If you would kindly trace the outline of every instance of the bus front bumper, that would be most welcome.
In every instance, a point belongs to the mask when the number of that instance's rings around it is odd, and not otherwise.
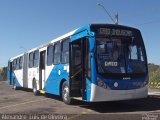
[[[117,90],[105,89],[94,84],[91,84],[91,91],[90,98],[90,102],[94,102],[107,101],[112,101],[125,100],[136,99],[143,98],[147,97],[148,93],[148,85],[147,85],[142,88],[129,90]]]

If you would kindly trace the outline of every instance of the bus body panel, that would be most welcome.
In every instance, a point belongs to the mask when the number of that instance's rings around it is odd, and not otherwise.
[[[17,70],[13,72],[15,73],[14,74],[16,82],[17,87],[23,87],[23,70]]]
[[[91,71],[90,75],[91,73],[91,78],[90,79],[86,78],[86,101],[89,102],[90,102],[91,96],[91,91],[92,87],[91,89],[91,84],[96,82],[96,69],[94,63],[95,65],[94,51],[95,53],[95,38],[92,33],[92,32],[90,33],[92,34],[89,38],[89,46],[90,50],[89,48],[90,56],[90,61]]]
[[[59,65],[54,65],[54,66],[51,71],[46,81],[44,91],[45,89],[46,93],[54,94],[56,95],[60,95],[60,85],[62,80],[67,80],[68,82],[69,78],[69,72],[68,68],[69,70],[69,65],[65,64],[61,64]]]
[[[91,88],[92,90],[91,86],[92,82],[91,84],[91,80],[87,79],[86,80],[86,101],[89,102],[90,102],[91,96]]]
[[[13,58],[8,61],[8,65],[9,65],[7,70],[9,70],[8,73],[8,79],[9,85],[13,85],[15,83],[17,87],[23,87],[23,63],[21,64],[21,68],[19,68],[20,66],[17,67],[17,69],[14,65],[14,61],[15,59],[19,59],[19,62],[21,57],[23,61],[23,58],[24,54],[21,54]]]
[[[51,66],[46,65],[46,79],[47,81],[54,67],[54,65],[49,65]]]
[[[22,80],[20,80],[16,73],[19,73],[17,71],[15,72],[16,71],[12,72],[12,80],[14,85],[14,82],[16,86],[19,87],[23,87],[22,82]]]
[[[33,87],[33,80],[34,78],[37,82],[38,83],[39,78],[39,74],[37,73],[39,73],[39,69],[37,68],[28,68],[28,88],[32,89]],[[37,86],[37,89],[39,89],[39,86]],[[39,84],[37,84],[37,85],[38,85]]]
[[[84,37],[89,36],[88,32],[89,31],[85,30],[83,31],[72,36],[71,35],[71,40],[72,42],[76,40]]]
[[[71,36],[70,34],[71,38],[70,36],[71,42],[80,38],[84,37],[85,36],[89,36],[90,34],[89,35],[90,31],[90,25],[86,25],[84,26],[79,28],[75,30],[72,34]]]

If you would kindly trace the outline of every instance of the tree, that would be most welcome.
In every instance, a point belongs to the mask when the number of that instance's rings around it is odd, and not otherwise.
[[[7,80],[7,67],[4,67],[0,69],[0,80]]]
[[[149,77],[150,81],[155,82],[160,82],[160,66],[158,65],[153,64],[149,63],[148,65],[149,71]]]

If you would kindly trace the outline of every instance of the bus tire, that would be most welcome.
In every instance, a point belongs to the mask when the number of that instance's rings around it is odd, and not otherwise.
[[[69,90],[69,86],[67,81],[63,82],[63,83],[61,91],[62,90],[61,94],[62,92],[62,99],[64,103],[69,105],[70,103],[71,105],[72,100],[70,96]]]
[[[39,93],[37,89],[37,86],[35,78],[33,81],[33,93],[36,97]]]
[[[14,78],[13,83],[13,89],[16,90],[17,90],[16,81]]]

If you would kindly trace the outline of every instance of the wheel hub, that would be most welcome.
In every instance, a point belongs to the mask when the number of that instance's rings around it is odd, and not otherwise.
[[[64,100],[68,100],[69,92],[69,91],[68,87],[64,87],[63,93],[64,97]]]

